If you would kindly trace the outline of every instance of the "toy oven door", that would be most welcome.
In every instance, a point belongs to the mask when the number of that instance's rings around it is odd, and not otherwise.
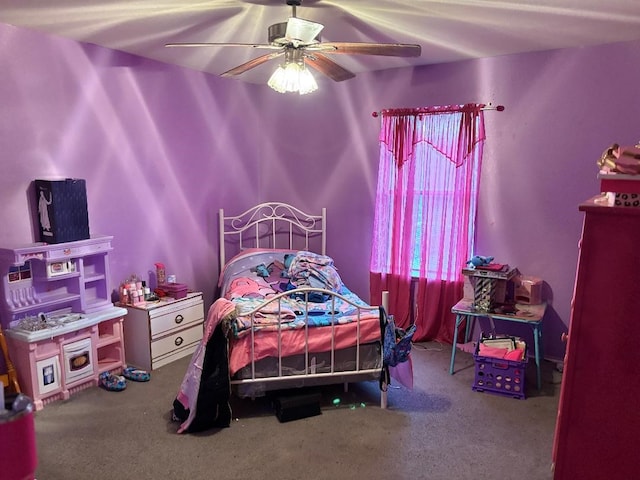
[[[85,339],[64,345],[63,348],[65,384],[71,383],[93,375],[94,371],[91,338],[85,338]]]

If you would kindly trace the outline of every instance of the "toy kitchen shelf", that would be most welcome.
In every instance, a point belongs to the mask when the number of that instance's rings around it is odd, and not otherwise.
[[[0,248],[0,272],[1,276],[0,319],[9,344],[10,354],[18,372],[19,381],[25,393],[32,398],[37,409],[54,400],[68,398],[72,393],[98,384],[99,374],[106,371],[120,372],[125,364],[123,324],[126,309],[115,307],[110,299],[108,254],[112,249],[112,236],[94,236],[89,239],[57,244],[36,243],[12,248]]]
[[[2,308],[2,328],[10,328],[10,323],[17,319],[43,312],[65,310],[81,313],[92,313],[112,305],[108,283],[109,275],[108,252],[112,250],[111,241],[113,237],[107,236],[101,236],[83,240],[58,244],[37,243],[15,248],[0,248],[0,271],[3,275],[2,282],[3,297]]]

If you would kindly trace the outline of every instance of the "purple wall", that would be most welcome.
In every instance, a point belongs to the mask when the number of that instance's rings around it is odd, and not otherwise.
[[[256,167],[260,145],[247,140],[260,120],[250,94],[251,87],[101,48],[0,25],[0,46],[5,63],[0,88],[3,175],[0,180],[0,199],[3,207],[0,213],[0,245],[26,244],[35,240],[27,196],[31,181],[36,178],[63,177],[85,178],[87,182],[90,230],[92,234],[114,235],[115,250],[111,256],[113,287],[133,272],[146,278],[155,261],[163,261],[178,280],[206,292],[208,302],[212,300],[218,268],[217,247],[217,211],[221,206],[241,208],[258,200]]]
[[[563,358],[564,346],[558,338],[568,322],[581,224],[577,204],[598,192],[596,160],[610,143],[632,144],[640,140],[633,115],[638,111],[640,68],[636,61],[640,42],[508,56],[428,67],[363,74],[339,85],[320,79],[320,91],[306,97],[280,95],[263,86],[221,78],[0,24],[0,52],[4,61],[0,86],[0,162],[4,168],[0,181],[0,246],[34,242],[27,192],[33,178],[74,177],[87,179],[91,232],[115,235],[111,278],[114,285],[133,272],[145,277],[155,261],[164,261],[179,280],[205,292],[207,303],[211,303],[217,277],[217,212],[220,207],[236,213],[259,201],[286,200],[308,210],[328,207],[329,232],[328,247],[346,283],[362,297],[368,298],[368,267],[377,167],[379,121],[370,115],[381,108],[474,102],[488,102],[505,105],[505,112],[486,112],[487,138],[481,185],[477,253],[495,256],[498,261],[518,266],[523,273],[544,278],[552,304],[545,321],[545,346],[548,357]]]
[[[505,105],[505,112],[487,111],[485,116],[487,132],[479,206],[476,253],[495,256],[497,261],[517,266],[524,274],[544,278],[544,293],[551,303],[544,321],[544,349],[548,358],[563,359],[565,349],[560,337],[569,321],[582,218],[576,206],[599,192],[596,161],[610,143],[635,144],[640,138],[635,112],[639,111],[640,66],[635,60],[640,52],[640,41],[578,49],[569,49],[507,56],[406,70],[392,70],[365,75],[331,88],[332,99],[311,112],[292,101],[282,109],[292,116],[287,147],[281,158],[291,158],[292,144],[305,147],[292,156],[301,160],[272,168],[262,176],[263,197],[280,196],[329,205],[330,232],[329,249],[348,284],[365,296],[368,288],[367,272],[377,167],[377,143],[378,121],[370,113],[385,108],[482,102]],[[303,183],[303,188],[282,188],[287,169],[293,184]],[[281,105],[288,101],[272,95],[268,101]],[[515,333],[531,338],[530,329],[516,329]],[[329,175],[328,180],[316,181],[322,171]]]

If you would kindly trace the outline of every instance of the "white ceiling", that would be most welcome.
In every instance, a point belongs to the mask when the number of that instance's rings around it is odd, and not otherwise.
[[[640,0],[310,0],[303,0],[296,16],[324,24],[321,36],[323,41],[402,43],[420,44],[422,48],[422,56],[414,58],[350,55],[332,56],[337,62],[355,73],[415,65],[424,65],[508,54],[640,39]],[[267,26],[288,20],[292,10],[283,0],[0,0],[0,22],[36,30],[218,75],[266,52],[244,47],[167,48],[163,44],[170,42],[214,42],[267,43]],[[277,59],[236,77],[240,81],[265,82],[275,67]]]

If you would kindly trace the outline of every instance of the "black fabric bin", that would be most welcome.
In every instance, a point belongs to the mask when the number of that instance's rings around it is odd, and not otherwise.
[[[36,209],[38,232],[38,241],[53,244],[82,240],[90,238],[87,203],[86,182],[82,179],[45,180],[35,179]]]

